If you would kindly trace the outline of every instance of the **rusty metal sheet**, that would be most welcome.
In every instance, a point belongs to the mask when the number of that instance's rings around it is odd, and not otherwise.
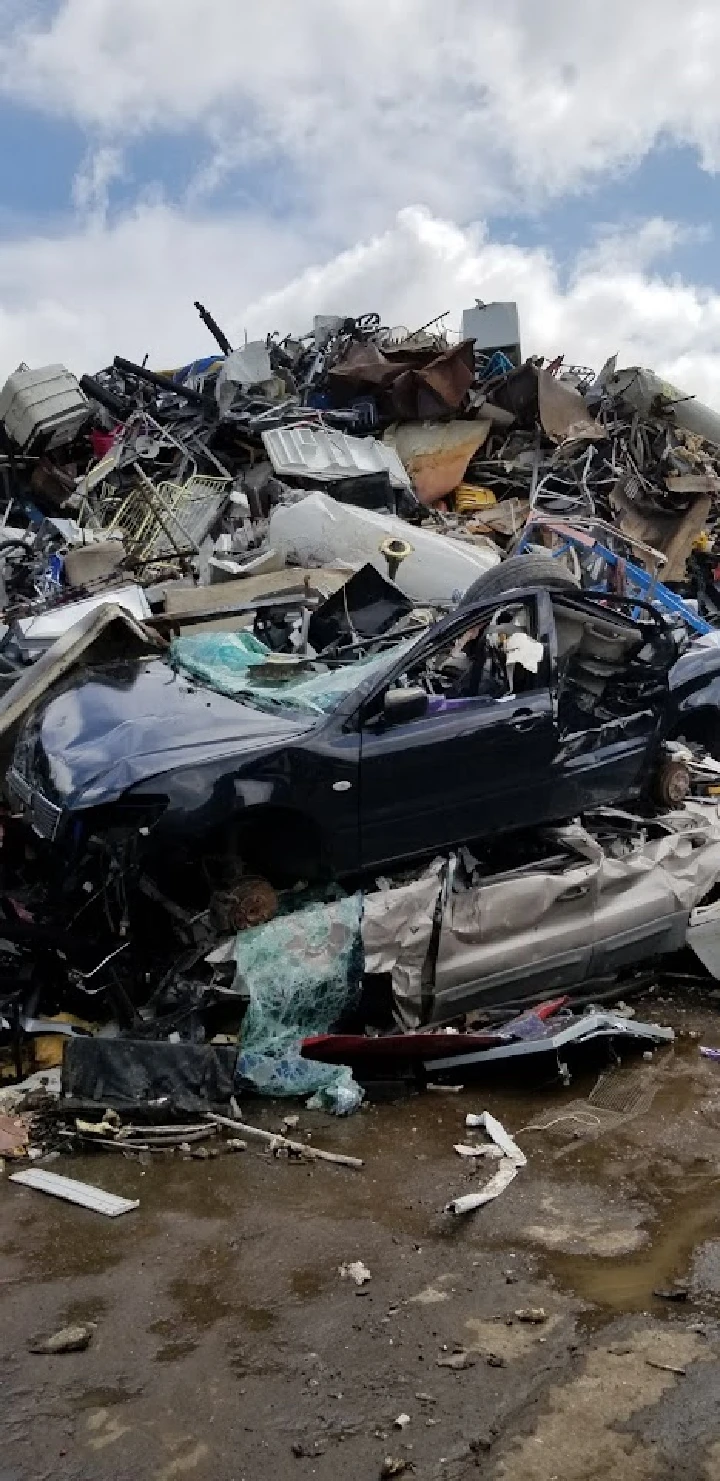
[[[613,492],[611,502],[620,530],[629,538],[643,541],[665,555],[666,563],[661,576],[663,582],[681,581],[684,577],[686,564],[694,542],[705,528],[712,503],[710,494],[701,494],[693,498],[688,508],[678,514],[640,510],[627,495],[620,482]]]
[[[583,397],[571,387],[560,382],[545,370],[537,370],[538,406],[539,416],[544,431],[555,442],[586,440],[600,440],[604,435],[603,430],[590,415]]]
[[[526,362],[492,389],[492,400],[497,406],[511,414],[516,420],[520,428],[533,429],[537,420],[538,400],[537,370],[534,364]]]
[[[329,384],[348,385],[359,388],[365,387],[370,388],[380,387],[391,384],[407,367],[407,360],[390,359],[372,342],[362,344],[352,343],[342,361],[328,370],[327,379]],[[422,356],[419,363],[425,363],[428,356]]]
[[[343,360],[328,371],[328,384],[335,387],[373,390],[386,396],[390,410],[405,419],[412,420],[444,410],[456,410],[474,382],[474,345],[471,339],[438,354],[435,349],[407,350],[400,346],[386,354],[371,343],[351,345]]]
[[[493,391],[493,400],[501,407],[515,416],[520,427],[528,429],[534,426],[538,417],[547,436],[557,443],[571,440],[600,440],[604,435],[602,429],[588,412],[585,400],[575,389],[559,381],[546,370],[540,369],[530,362],[526,362]]]
[[[413,480],[417,496],[421,503],[429,505],[453,491],[462,480],[470,460],[486,440],[491,424],[487,421],[454,421],[447,423],[432,421],[401,424],[385,435],[385,440],[394,447]]]
[[[406,419],[433,415],[444,409],[457,410],[474,381],[474,345],[472,341],[466,341],[440,355],[422,369],[405,370],[392,387],[392,405],[397,414]]]

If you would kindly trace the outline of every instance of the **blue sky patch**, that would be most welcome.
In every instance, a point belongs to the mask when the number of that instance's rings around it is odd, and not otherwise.
[[[491,218],[489,224],[493,235],[525,247],[546,247],[556,259],[562,281],[567,282],[579,253],[593,249],[601,233],[630,231],[650,217],[662,217],[697,230],[697,238],[678,243],[657,262],[660,269],[711,287],[720,287],[720,268],[715,231],[720,217],[720,179],[700,168],[696,149],[662,144],[650,151],[636,167],[599,178],[591,188],[566,196],[539,213],[520,211]]]

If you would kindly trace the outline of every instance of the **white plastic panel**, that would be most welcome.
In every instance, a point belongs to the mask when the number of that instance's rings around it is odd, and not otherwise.
[[[387,575],[387,564],[379,548],[389,538],[402,540],[411,546],[411,553],[401,562],[394,579],[400,590],[412,600],[421,603],[454,603],[482,573],[499,563],[500,553],[489,544],[481,547],[413,526],[396,517],[340,503],[317,491],[294,505],[276,507],[270,518],[269,545],[285,558],[291,557],[303,565],[333,566],[339,561],[360,565],[369,562],[383,575]]]
[[[71,441],[90,414],[90,406],[74,375],[61,365],[51,365],[36,370],[22,369],[10,376],[0,393],[0,417],[10,438],[23,448],[30,448],[39,438],[48,439],[49,448]]]
[[[411,489],[411,481],[396,451],[372,437],[363,438],[353,437],[330,429],[294,426],[275,429],[262,433],[262,440],[275,472],[281,477],[310,477],[322,482],[365,474],[387,472],[394,487]]]
[[[11,1174],[10,1180],[113,1218],[133,1210],[139,1206],[139,1200],[132,1200],[109,1193],[92,1185],[38,1168]]]

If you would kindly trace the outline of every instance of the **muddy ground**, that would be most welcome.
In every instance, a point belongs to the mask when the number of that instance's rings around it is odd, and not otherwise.
[[[301,1111],[301,1126],[318,1144],[364,1157],[363,1172],[275,1159],[259,1148],[207,1160],[162,1160],[146,1166],[107,1154],[55,1163],[54,1168],[140,1200],[140,1209],[114,1222],[3,1181],[0,1191],[0,1337],[3,1407],[0,1481],[181,1481],[331,1481],[379,1477],[385,1456],[407,1462],[418,1481],[482,1476],[507,1481],[720,1477],[720,1065],[700,1058],[697,1040],[720,1045],[720,1014],[653,1003],[642,1010],[682,1030],[676,1048],[622,1066],[605,1097],[626,1113],[587,1106],[596,1075],[579,1078],[568,1088],[428,1094],[368,1108],[346,1122]],[[448,1198],[477,1186],[481,1177],[452,1150],[465,1139],[464,1114],[487,1106],[518,1136],[530,1162],[498,1201],[461,1221],[439,1213]],[[60,1356],[31,1355],[27,1342],[77,1320],[98,1323],[88,1351]],[[363,1260],[373,1278],[361,1289],[338,1274],[341,1264]],[[284,1108],[255,1106],[255,1123],[278,1128]],[[543,1112],[562,1119],[544,1130],[522,1130]],[[546,1320],[529,1325],[514,1313],[543,1307]]]

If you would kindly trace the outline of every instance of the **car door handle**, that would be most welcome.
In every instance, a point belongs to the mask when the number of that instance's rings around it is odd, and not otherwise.
[[[515,711],[510,720],[510,724],[513,729],[520,733],[525,733],[537,727],[543,720],[543,716],[535,714],[532,710],[526,709]]]
[[[588,894],[590,887],[588,883],[579,883],[569,887],[557,896],[557,903],[562,903],[581,898]]]

